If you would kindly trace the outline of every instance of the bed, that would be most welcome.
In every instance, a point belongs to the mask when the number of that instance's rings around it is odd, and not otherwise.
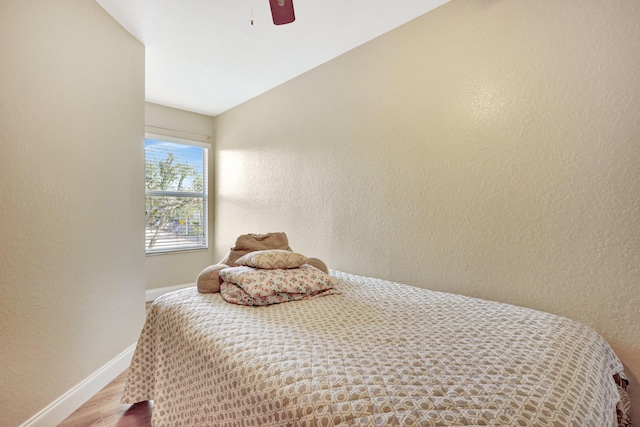
[[[131,363],[122,403],[153,400],[152,426],[331,426],[335,425],[452,426],[569,426],[584,427],[631,426],[622,364],[604,339],[593,330],[569,319],[521,307],[423,289],[397,283],[330,270],[340,294],[260,307],[241,306],[224,301],[219,293],[202,295],[195,287],[169,293],[157,299],[150,308]]]

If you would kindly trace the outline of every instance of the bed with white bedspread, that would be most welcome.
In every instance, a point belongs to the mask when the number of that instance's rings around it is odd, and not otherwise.
[[[161,296],[151,306],[130,367],[123,403],[154,400],[152,426],[375,426],[565,426],[588,427],[629,426],[627,395],[614,379],[624,386],[621,363],[605,340],[593,330],[575,321],[546,313],[505,304],[417,288],[382,280],[332,271],[342,294],[258,307],[236,305],[224,301],[220,294],[202,294],[192,287]]]

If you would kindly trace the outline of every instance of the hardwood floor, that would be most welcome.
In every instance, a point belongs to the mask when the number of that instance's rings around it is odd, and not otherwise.
[[[127,372],[125,371],[57,426],[60,427],[151,427],[151,422],[152,402],[143,402],[132,405],[126,405],[120,404],[120,399],[124,390]]]
[[[131,405],[120,404],[120,400],[123,393],[128,371],[127,369],[68,417],[60,423],[57,427],[151,427],[151,415],[153,406],[153,402],[142,402]],[[152,303],[147,301],[144,308],[148,311]]]

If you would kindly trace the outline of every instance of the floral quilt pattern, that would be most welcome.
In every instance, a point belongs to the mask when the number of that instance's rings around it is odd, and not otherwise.
[[[297,268],[285,269],[262,269],[245,266],[227,268],[220,271],[219,276],[224,281],[221,285],[220,291],[222,298],[229,302],[241,305],[258,306],[268,305],[341,293],[335,289],[337,281],[329,275],[309,265],[305,264]]]

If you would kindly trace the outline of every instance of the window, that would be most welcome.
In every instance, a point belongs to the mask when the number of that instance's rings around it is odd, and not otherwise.
[[[207,227],[207,205],[208,195],[207,186],[208,144],[147,134],[145,141],[145,192],[146,196],[145,223],[145,249],[148,254],[208,248]]]

